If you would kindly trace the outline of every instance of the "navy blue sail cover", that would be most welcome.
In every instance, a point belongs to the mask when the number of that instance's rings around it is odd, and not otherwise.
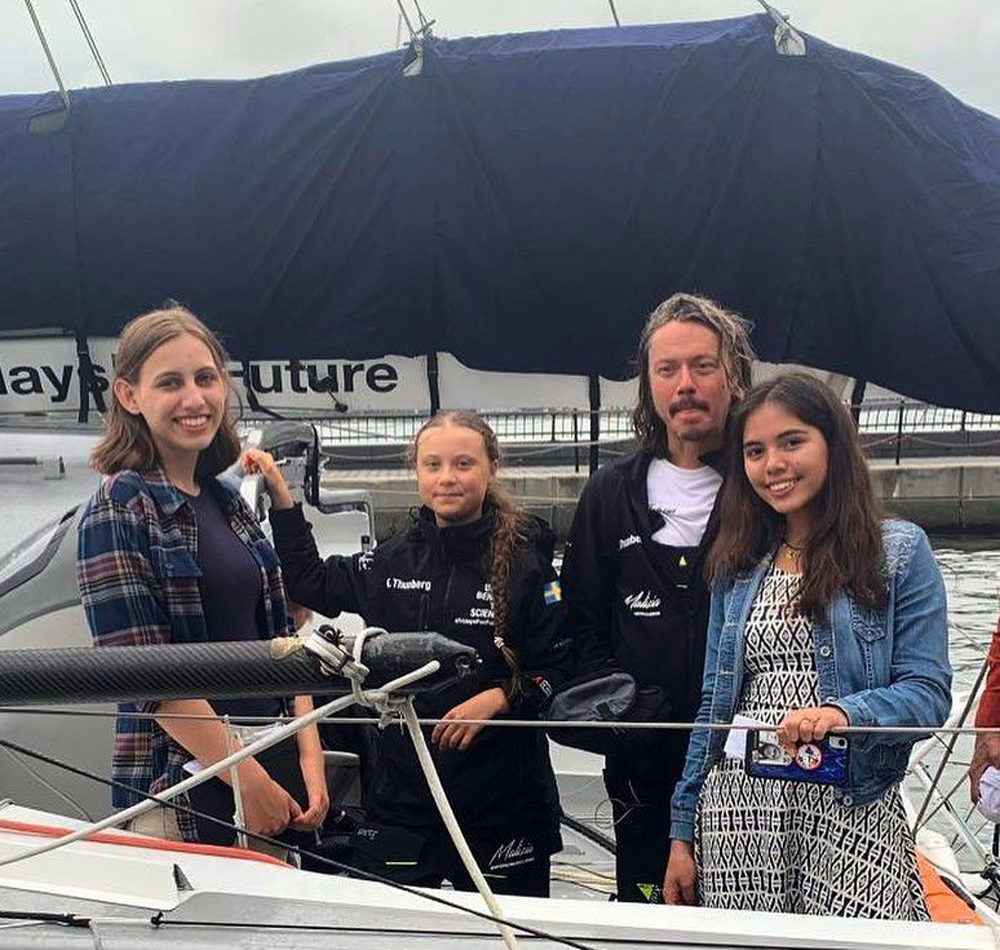
[[[638,329],[654,305],[679,289],[709,294],[755,321],[754,343],[765,360],[799,362],[851,374],[942,405],[1000,412],[1000,120],[964,105],[925,77],[806,37],[805,56],[779,55],[767,16],[708,22],[425,41],[420,75],[403,75],[407,50],[248,81],[193,81],[127,85],[71,92],[72,112],[60,128],[56,95],[0,97],[0,330],[62,328],[91,335],[116,335],[127,318],[172,297],[184,301],[221,332],[234,355],[247,360],[449,352],[474,369],[629,376]]]

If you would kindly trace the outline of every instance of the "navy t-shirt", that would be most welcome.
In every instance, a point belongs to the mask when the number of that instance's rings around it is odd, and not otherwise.
[[[197,561],[202,573],[199,583],[203,611],[209,640],[216,642],[261,639],[265,636],[262,623],[262,581],[260,569],[253,556],[233,530],[226,515],[210,488],[204,487],[199,496],[184,495],[194,512],[198,531]],[[221,715],[227,714],[233,717],[258,716],[277,717],[283,712],[281,700],[275,696],[243,699],[210,700],[214,710]]]

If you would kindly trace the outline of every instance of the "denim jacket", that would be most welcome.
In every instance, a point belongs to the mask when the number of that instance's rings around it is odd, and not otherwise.
[[[889,602],[883,611],[860,607],[848,593],[840,592],[829,606],[826,622],[812,626],[820,702],[840,707],[852,726],[942,726],[951,708],[951,668],[949,663],[945,589],[925,532],[910,522],[887,520],[882,525]],[[746,622],[754,599],[773,559],[773,552],[753,568],[713,587],[702,698],[696,723],[730,723],[739,703],[743,683]],[[840,805],[848,807],[870,803],[903,777],[912,746],[918,737],[909,733],[861,733],[852,735],[847,785],[833,792]],[[671,839],[693,840],[695,808],[703,781],[722,753],[726,730],[695,729],[692,733],[682,777],[671,801]]]

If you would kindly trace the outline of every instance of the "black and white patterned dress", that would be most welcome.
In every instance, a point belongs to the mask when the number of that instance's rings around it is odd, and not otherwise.
[[[880,798],[864,806],[846,807],[835,801],[831,786],[746,776],[741,760],[723,759],[709,773],[701,791],[696,819],[695,849],[701,904],[710,907],[871,918],[925,920],[929,915],[917,868],[913,842],[897,787],[893,786]],[[747,618],[744,689],[736,712],[764,722],[779,722],[787,711],[819,704],[811,622],[788,608],[794,602],[801,576],[772,567],[764,580]]]

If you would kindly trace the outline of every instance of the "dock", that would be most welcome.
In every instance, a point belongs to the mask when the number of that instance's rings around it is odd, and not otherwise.
[[[1000,456],[955,456],[944,458],[903,458],[898,465],[892,458],[872,458],[869,463],[876,494],[887,513],[914,521],[932,532],[1000,532]],[[548,521],[562,541],[567,536],[578,496],[588,477],[585,466],[530,466],[509,467],[501,471],[504,485],[527,510]],[[376,514],[376,535],[380,540],[409,524],[410,511],[419,505],[413,472],[402,469],[343,469],[324,473],[323,485],[330,488],[367,489],[372,493]]]

